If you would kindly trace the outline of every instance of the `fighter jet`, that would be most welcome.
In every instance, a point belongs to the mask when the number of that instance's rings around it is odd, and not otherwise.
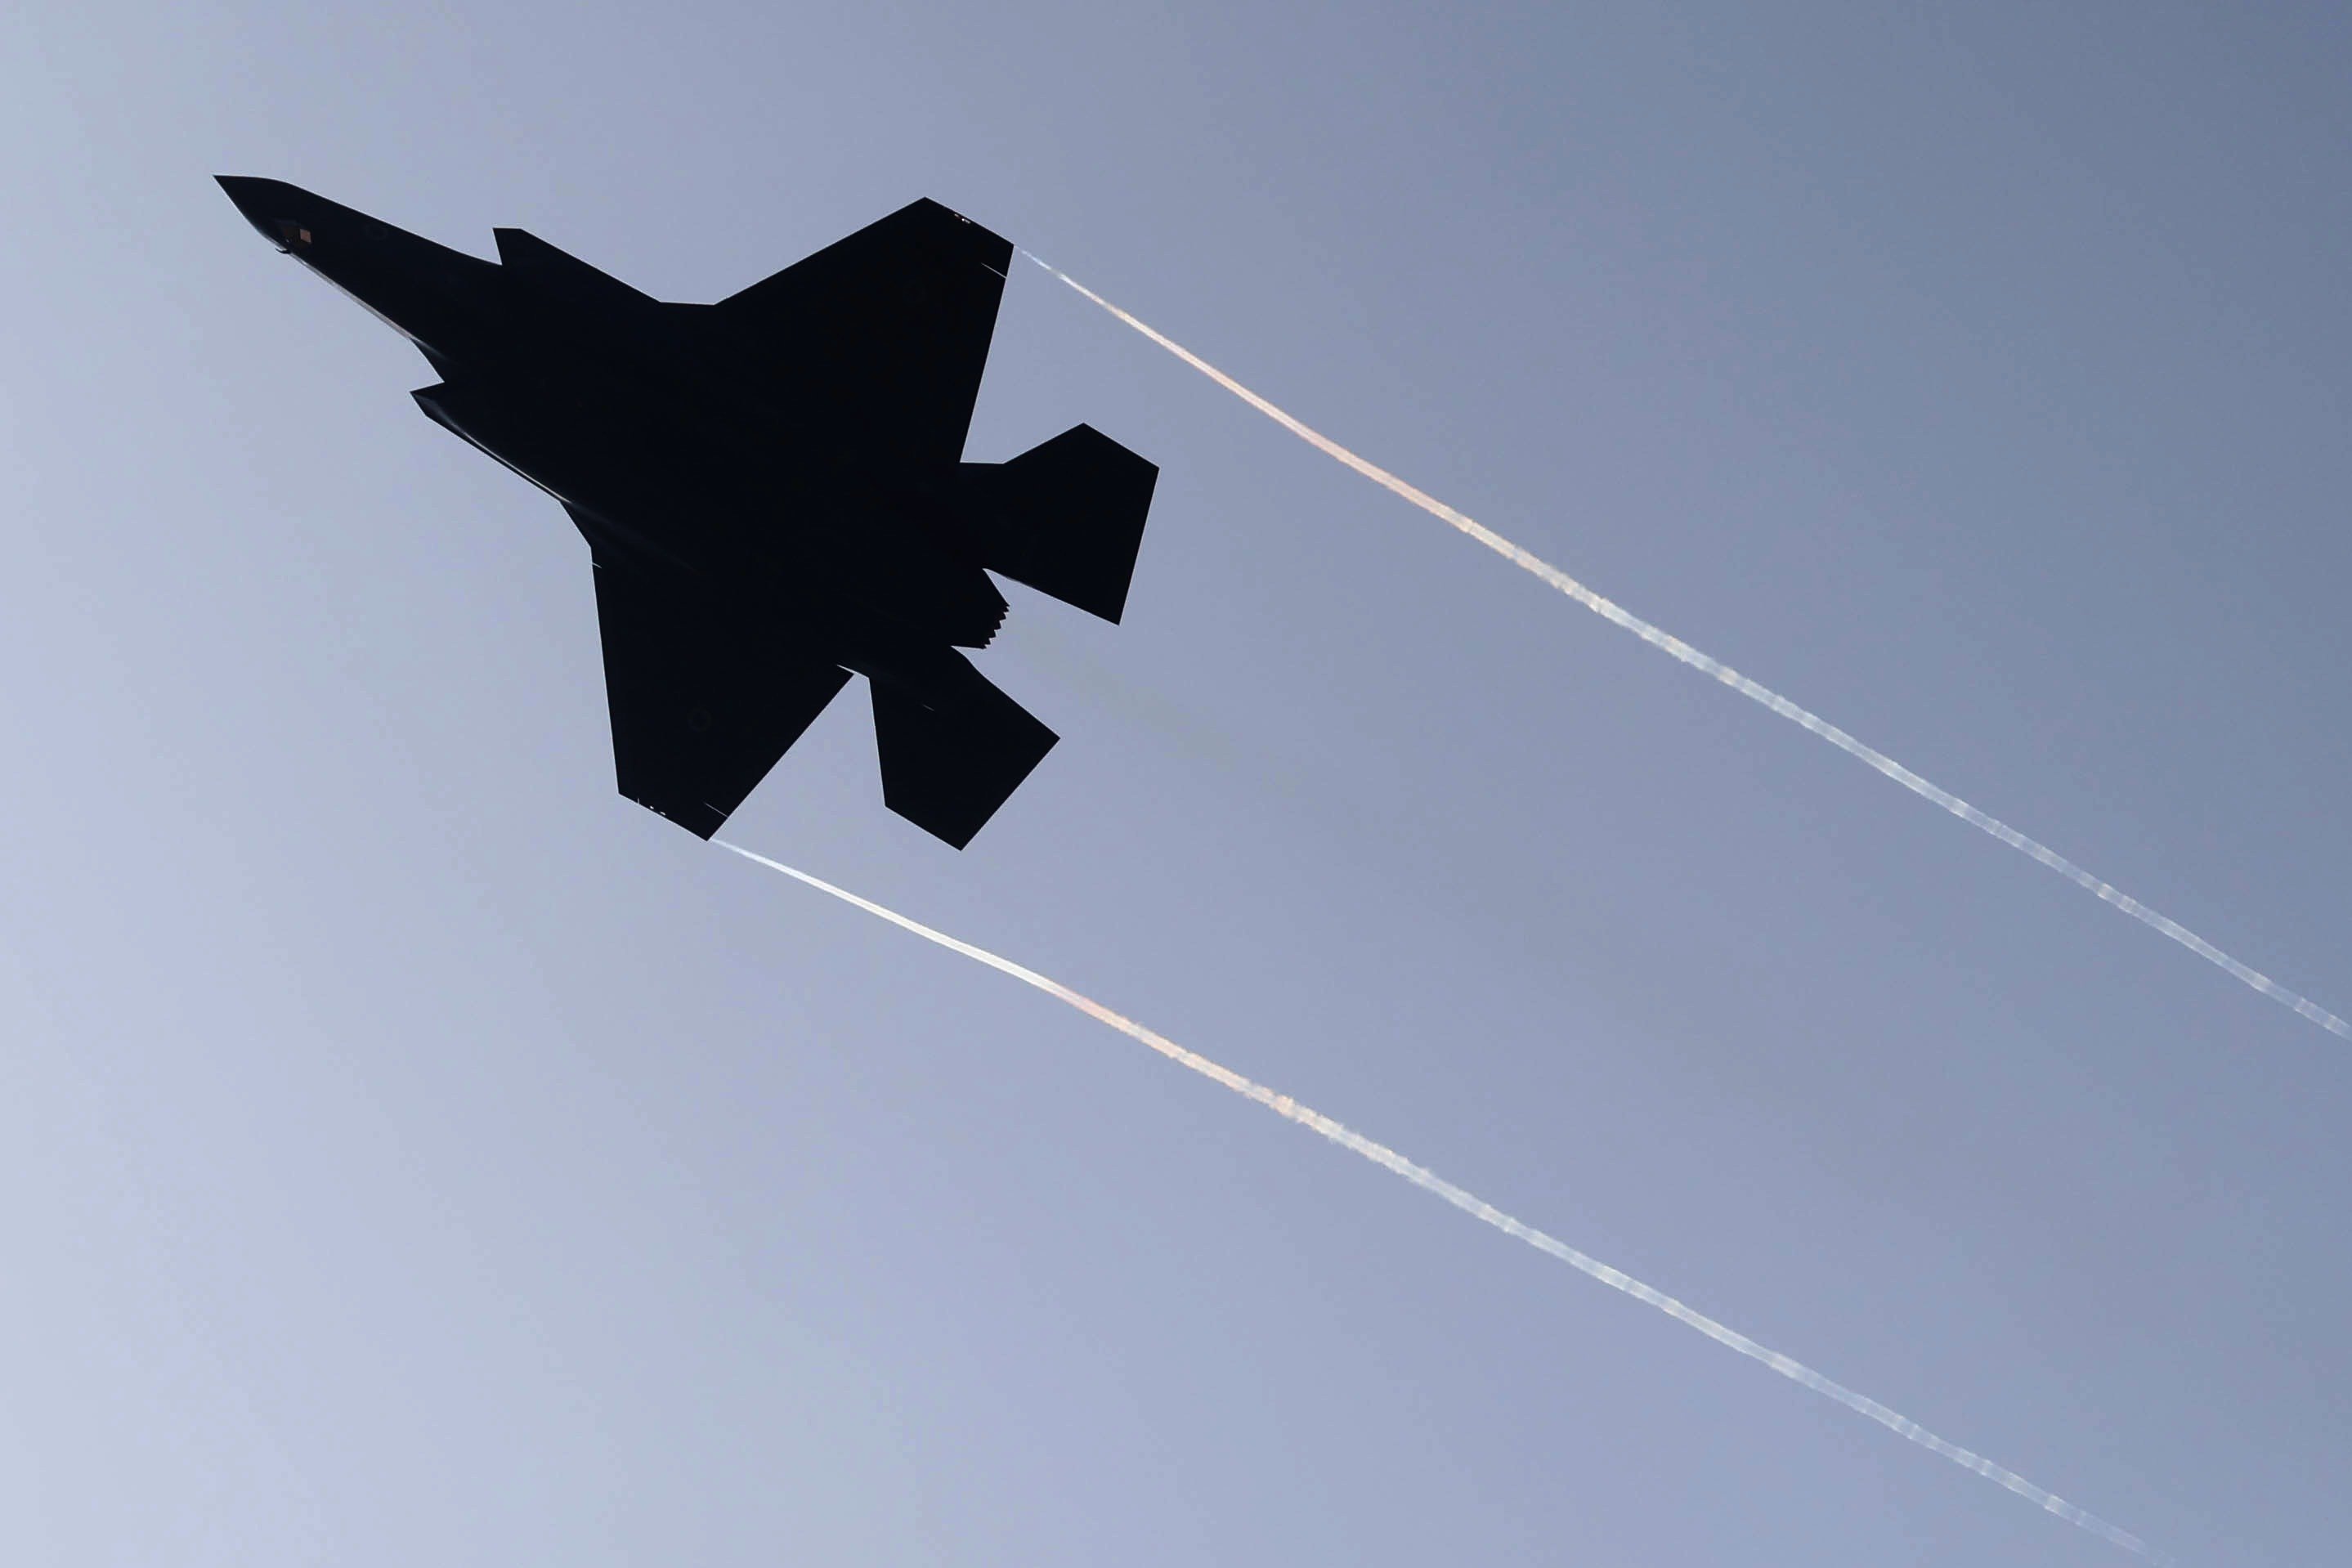
[[[992,571],[1116,623],[1121,618],[1158,468],[1083,423],[1003,464],[961,460],[1013,246],[934,201],[920,200],[714,305],[661,302],[520,229],[495,229],[497,262],[457,252],[286,183],[226,175],[218,182],[257,231],[412,341],[441,379],[412,395],[426,416],[545,490],[561,503],[590,546],[620,793],[705,839],[719,828],[853,675],[869,679],[885,804],[951,846],[965,847],[1058,738],[979,673],[959,649],[987,647],[1008,610]]]

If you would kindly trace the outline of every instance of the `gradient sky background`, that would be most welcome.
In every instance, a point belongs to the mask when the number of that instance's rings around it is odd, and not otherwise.
[[[2334,1007],[2352,1009],[2352,828],[2347,822],[2349,20],[2323,6],[1432,5],[520,5],[436,9],[286,4],[16,6],[0,24],[0,720],[13,744],[0,839],[0,1557],[26,1564],[287,1564],[2110,1563],[2122,1553],[1514,1244],[1024,988],[697,842],[614,794],[586,549],[551,502],[415,416],[414,351],[257,240],[208,176],[280,176],[478,255],[519,224],[664,298],[715,300],[923,194],[1036,250],[1324,429]],[[2197,1563],[2319,1563],[2350,1537],[2352,1053],[2326,1035],[1795,730],[1614,630],[1287,437],[1031,268],[1012,278],[969,453],[999,459],[1085,418],[1164,467],[1125,627],[1021,591],[988,671],[1066,739],[964,856],[882,809],[863,693],[840,700],[737,816],[730,836],[1045,970]]]

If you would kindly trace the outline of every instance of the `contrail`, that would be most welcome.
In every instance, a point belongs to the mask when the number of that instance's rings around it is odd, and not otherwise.
[[[1855,757],[1915,794],[2042,864],[2210,962],[2252,988],[2340,1037],[2352,1038],[2352,1023],[2269,978],[2160,912],[2135,900],[2044,845],[1979,809],[1811,711],[1625,609],[1533,553],[1324,436],[1034,254],[1022,249],[1028,258],[1087,299],[1320,451],[1470,537],[1612,623]]]
[[[1741,1354],[2036,1504],[2085,1531],[2158,1563],[2172,1561],[2140,1539],[1987,1458],[1935,1435],[1901,1414],[1718,1322],[1670,1296],[1532,1227],[1381,1144],[1192,1050],[1042,974],[975,945],[962,942],[803,871],[726,841],[712,840],[719,847],[854,905],[895,925],[1035,987],[1179,1064],[1371,1162],[1513,1237],[1675,1319]]]

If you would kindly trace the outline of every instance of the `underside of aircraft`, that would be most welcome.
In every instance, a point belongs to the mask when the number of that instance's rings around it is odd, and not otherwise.
[[[856,673],[869,679],[886,805],[953,846],[966,845],[1056,743],[1055,732],[988,681],[959,649],[985,647],[1008,609],[990,574],[1014,580],[1116,623],[1123,613],[1158,469],[1085,424],[1003,464],[961,459],[1013,246],[935,202],[919,201],[713,306],[660,302],[520,229],[497,229],[497,263],[457,252],[281,182],[224,175],[219,181],[257,230],[412,340],[442,379],[413,395],[426,416],[554,496],[591,545],[618,784],[622,794],[706,839],[716,831]]]

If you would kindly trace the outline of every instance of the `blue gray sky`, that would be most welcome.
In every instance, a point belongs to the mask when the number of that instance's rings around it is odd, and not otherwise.
[[[478,254],[519,224],[664,298],[714,300],[922,194],[1024,243],[1336,437],[2336,1008],[2352,1005],[2352,828],[2345,818],[2348,416],[2346,22],[2319,7],[1366,6],[20,6],[1,22],[0,474],[14,545],[0,581],[0,721],[16,742],[0,845],[0,1554],[35,1563],[2103,1563],[2122,1555],[1005,981],[688,837],[614,795],[585,547],[545,499],[415,416],[414,351],[256,240],[208,176],[282,177]],[[1010,284],[969,455],[999,459],[1084,418],[1163,465],[1128,625],[1113,629],[1023,590],[987,670],[1066,739],[963,856],[882,810],[863,701],[840,701],[738,816],[730,836],[1034,966],[1327,1113],[2197,1563],[2328,1561],[2352,1531],[2352,1270],[2341,1240],[2352,1064],[2345,1046],[1797,731],[1608,626],[1284,434],[1032,268]]]

